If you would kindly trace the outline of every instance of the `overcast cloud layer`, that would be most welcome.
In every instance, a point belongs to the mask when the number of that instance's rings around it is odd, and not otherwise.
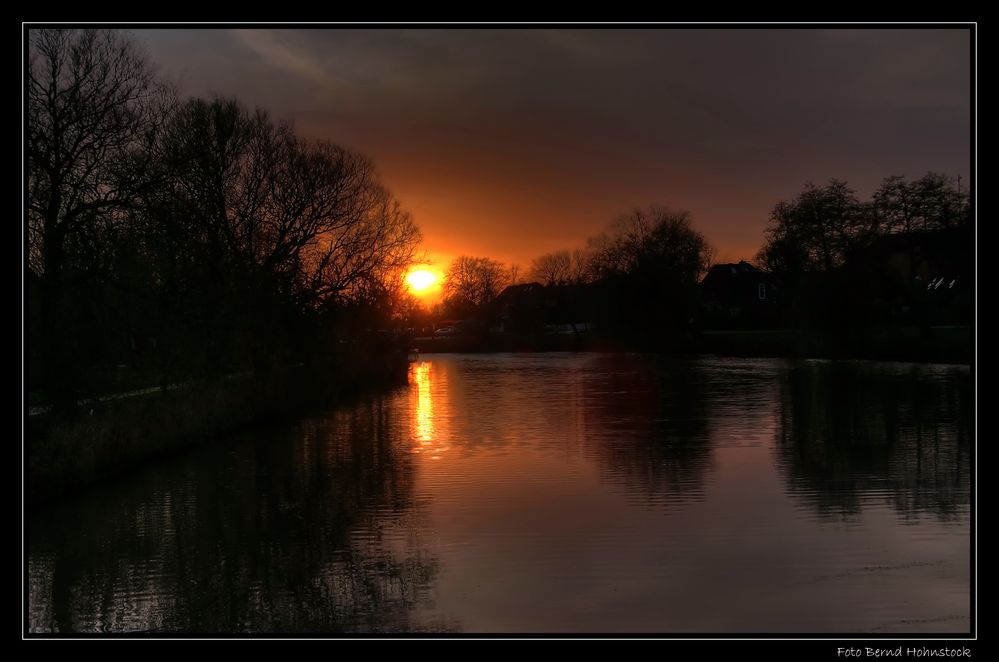
[[[866,197],[886,174],[920,175],[930,170],[968,177],[971,148],[971,33],[960,29],[704,29],[580,30],[557,29],[397,30],[323,29],[307,30],[160,30],[134,30],[163,74],[179,81],[184,94],[236,96],[294,121],[301,134],[340,143],[373,156],[385,182],[414,214],[430,249],[443,261],[462,252],[528,264],[531,258],[553,249],[579,245],[621,211],[655,202],[692,211],[695,222],[726,261],[753,257],[774,202],[794,196],[808,180],[845,179]]]

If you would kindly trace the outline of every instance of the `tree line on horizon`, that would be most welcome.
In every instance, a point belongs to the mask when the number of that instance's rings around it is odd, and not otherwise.
[[[914,236],[919,233],[965,229],[971,225],[970,192],[962,189],[957,181],[943,174],[930,172],[912,182],[899,175],[886,177],[869,201],[861,201],[844,181],[833,179],[824,187],[809,182],[793,200],[778,202],[771,211],[762,246],[755,260],[763,268],[785,277],[794,277],[804,272],[829,271],[843,266],[851,255],[871,245],[881,238],[890,235]]]
[[[667,336],[683,331],[687,320],[694,310],[696,285],[711,263],[712,249],[702,234],[694,228],[690,213],[653,205],[618,217],[602,232],[590,238],[585,249],[558,251],[535,259],[525,277],[516,265],[510,266],[488,257],[459,256],[448,266],[442,284],[442,302],[422,315],[437,319],[448,318],[474,320],[481,329],[488,316],[495,313],[495,303],[507,286],[533,283],[572,290],[563,303],[564,314],[577,316],[573,321],[595,318],[625,345],[647,345],[656,332]]]
[[[888,237],[900,239],[907,256],[906,306],[916,297],[919,244],[935,232],[951,262],[971,261],[971,192],[947,175],[930,172],[913,181],[897,175],[885,177],[869,201],[860,200],[846,182],[834,179],[822,187],[809,182],[793,199],[778,202],[771,211],[761,247],[750,262],[777,278],[784,291],[785,323],[828,325],[837,315],[846,320],[884,317],[872,308],[886,304],[870,291],[884,258],[871,250]],[[519,270],[487,257],[460,256],[452,262],[444,277],[442,303],[430,312],[437,317],[481,317],[507,286],[532,282],[552,288],[588,288],[589,298],[598,300],[579,313],[597,317],[626,337],[628,327],[641,326],[663,330],[682,328],[697,318],[697,285],[710,266],[714,250],[694,226],[689,213],[654,205],[616,218],[606,230],[588,239],[582,247],[554,251],[535,258],[522,279]]]
[[[310,359],[325,338],[335,338],[390,314],[401,298],[403,272],[413,261],[421,236],[411,217],[378,179],[371,160],[330,142],[305,140],[290,125],[230,98],[180,99],[172,86],[161,80],[135,43],[116,30],[32,29],[28,31],[26,183],[29,349],[29,383],[52,403],[72,405],[80,395],[112,386],[120,366],[160,381],[225,374]]]

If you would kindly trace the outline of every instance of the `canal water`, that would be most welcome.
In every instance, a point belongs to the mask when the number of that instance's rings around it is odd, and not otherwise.
[[[27,613],[31,632],[337,633],[341,632],[915,634],[968,632],[971,627],[971,471],[973,395],[969,368],[957,366],[704,357],[584,354],[427,355],[411,367],[408,385],[298,422],[240,433],[27,516]]]

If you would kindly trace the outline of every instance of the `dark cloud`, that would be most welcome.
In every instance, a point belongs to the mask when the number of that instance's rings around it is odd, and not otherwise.
[[[914,177],[930,169],[968,176],[970,153],[970,31],[959,29],[696,29],[248,30],[141,30],[136,33],[165,73],[180,78],[185,93],[234,95],[293,120],[303,133],[340,142],[372,155],[393,191],[415,212],[431,249],[444,254],[472,252],[526,263],[538,253],[584,241],[618,212],[654,201],[691,210],[698,225],[726,259],[750,256],[758,246],[768,211],[777,200],[794,195],[806,180],[846,179],[865,196],[885,174],[904,173]]]

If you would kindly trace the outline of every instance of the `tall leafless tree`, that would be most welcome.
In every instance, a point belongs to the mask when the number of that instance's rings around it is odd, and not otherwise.
[[[118,32],[110,30],[33,29],[29,31],[27,147],[28,180],[29,262],[33,271],[55,284],[63,266],[66,240],[91,231],[101,217],[131,206],[141,188],[147,184],[152,142],[171,108],[172,90],[157,79],[154,70],[134,43]]]
[[[531,278],[547,286],[554,286],[585,283],[589,279],[590,271],[590,256],[586,251],[579,249],[573,250],[561,250],[543,255],[532,261],[530,273]]]
[[[395,292],[402,272],[412,261],[421,236],[410,216],[378,181],[370,160],[329,143],[304,141],[296,136],[289,125],[273,122],[263,110],[249,111],[233,99],[187,101],[167,128],[160,150],[174,174],[165,189],[165,198],[152,207],[169,212],[157,225],[175,228],[167,233],[187,241],[181,252],[192,254],[196,280],[206,281],[204,315],[216,321],[209,325],[228,343],[234,319],[247,318],[245,324],[262,324],[257,308],[269,301],[306,310],[367,300],[381,305],[388,293]],[[176,260],[166,255],[167,266]]]
[[[617,219],[607,231],[589,240],[593,271],[601,277],[646,274],[678,287],[694,286],[710,264],[711,250],[703,236],[693,228],[689,213],[684,211],[673,211],[663,207],[653,206],[645,210],[639,209]]]
[[[443,284],[443,296],[445,305],[455,314],[469,314],[481,308],[495,299],[506,285],[508,280],[507,269],[502,263],[489,258],[461,256],[453,261],[446,272]]]
[[[56,404],[76,402],[71,386],[72,374],[86,352],[85,345],[75,346],[88,324],[78,311],[87,303],[66,289],[68,284],[93,271],[108,244],[107,236],[134,205],[141,190],[151,182],[151,146],[171,108],[173,96],[169,87],[160,82],[142,53],[129,38],[114,30],[33,29],[28,30],[27,103],[27,179],[28,265],[40,285],[41,317],[38,331],[46,383]]]
[[[870,215],[845,182],[833,179],[824,187],[808,183],[803,191],[792,201],[778,203],[772,211],[761,256],[770,267],[784,263],[806,270],[830,271],[842,265],[846,256],[854,246],[871,239]]]

